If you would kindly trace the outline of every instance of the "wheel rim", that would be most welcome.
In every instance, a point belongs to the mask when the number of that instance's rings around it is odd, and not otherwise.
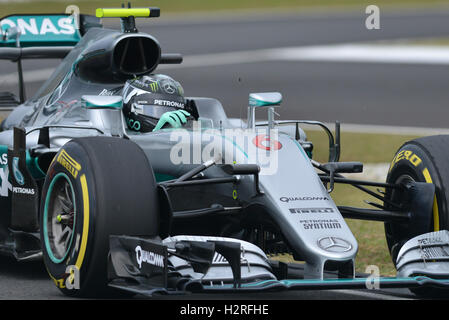
[[[53,179],[49,185],[45,201],[43,222],[45,246],[49,257],[54,263],[60,263],[65,260],[70,250],[74,235],[74,228],[76,221],[76,213],[75,194],[73,186],[67,175],[63,173],[58,173]]]

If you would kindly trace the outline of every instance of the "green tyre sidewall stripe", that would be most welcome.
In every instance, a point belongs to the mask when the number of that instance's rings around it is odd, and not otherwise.
[[[62,148],[75,160],[81,164],[81,169],[75,178],[71,172],[57,161],[58,156],[61,152],[56,155],[54,160],[49,169],[47,175],[42,191],[42,199],[46,200],[51,190],[52,186],[59,177],[63,175],[69,180],[73,193],[73,202],[76,209],[76,218],[73,225],[73,239],[70,246],[63,259],[53,259],[51,249],[50,251],[46,243],[42,247],[44,261],[48,274],[58,288],[66,295],[71,296],[84,296],[83,284],[89,277],[89,268],[92,252],[89,246],[85,248],[84,257],[79,271],[80,289],[67,290],[65,281],[67,277],[66,268],[69,266],[75,266],[78,260],[84,228],[84,206],[82,186],[80,181],[82,176],[85,175],[88,188],[89,216],[90,222],[87,231],[88,242],[92,241],[93,233],[93,219],[92,215],[95,211],[95,199],[91,196],[95,189],[94,182],[91,174],[89,174],[90,162],[84,151],[76,143],[70,142]],[[46,232],[45,228],[46,210],[47,201],[41,201],[41,225],[45,226],[41,230],[41,237],[46,241]]]
[[[43,253],[45,265],[50,276],[63,293],[69,296],[84,297],[101,297],[115,294],[111,288],[107,286],[108,278],[109,235],[117,234],[159,236],[160,223],[157,186],[151,165],[142,149],[130,140],[108,137],[88,137],[70,140],[56,156],[48,171],[47,177],[43,188],[42,199],[46,199],[46,194],[53,178],[60,172],[65,173],[72,183],[76,201],[76,223],[74,227],[74,240],[66,259],[59,263],[54,263],[48,253],[47,249],[43,245]],[[68,276],[66,268],[71,265],[79,266],[79,289],[67,289],[65,280]],[[41,205],[42,220],[45,207],[42,200]],[[64,162],[63,157],[67,160],[63,167]]]
[[[55,184],[60,178],[65,179],[69,183],[72,195],[72,199],[74,200],[74,220],[73,225],[76,226],[76,216],[77,212],[76,207],[76,201],[74,189],[72,183],[66,173],[62,172],[58,172],[51,181],[47,191],[44,207],[43,216],[43,226],[44,244],[50,259],[57,264],[62,262],[66,259],[69,252],[73,243],[73,239],[76,232],[72,232],[71,238],[66,252],[65,253],[62,258],[56,258],[52,250],[49,242],[47,222],[48,220],[48,208],[51,196]]]

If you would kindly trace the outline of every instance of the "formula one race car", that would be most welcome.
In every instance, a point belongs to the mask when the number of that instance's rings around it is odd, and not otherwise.
[[[97,9],[96,16],[42,15],[7,16],[1,20],[2,34],[0,58],[18,62],[20,98],[10,93],[2,93],[0,104],[15,107],[1,125],[0,142],[0,252],[24,261],[43,258],[50,277],[65,295],[92,296],[118,289],[141,294],[197,292],[235,292],[296,289],[366,288],[366,278],[355,276],[355,262],[359,245],[343,218],[384,221],[388,246],[398,271],[397,277],[377,279],[380,287],[406,287],[424,295],[449,286],[449,185],[449,136],[424,137],[404,144],[394,157],[385,183],[348,179],[341,174],[362,172],[363,166],[360,162],[340,162],[340,126],[337,121],[334,132],[319,121],[275,120],[275,109],[282,101],[281,93],[250,93],[247,121],[228,118],[220,102],[212,98],[187,97],[173,108],[186,112],[167,115],[165,124],[147,132],[139,130],[143,124],[125,116],[125,107],[129,102],[124,85],[151,75],[160,63],[182,63],[180,54],[163,54],[155,37],[137,31],[135,17],[159,17],[158,8]],[[33,98],[25,100],[21,61],[33,58],[63,58],[62,62]],[[337,206],[330,196],[336,183],[348,184],[380,200],[372,209]],[[132,100],[135,116],[151,107],[170,107],[157,94],[182,94],[182,90],[162,76],[150,83],[141,80],[141,89],[132,89],[135,95],[145,88],[157,96],[152,102]],[[303,124],[320,126],[329,136],[329,161],[323,164],[313,160],[313,145],[302,128]],[[269,259],[268,254],[288,252],[301,264],[289,264]],[[99,18],[120,17],[122,31],[103,28]],[[256,121],[255,112],[264,109],[268,114],[268,121]]]

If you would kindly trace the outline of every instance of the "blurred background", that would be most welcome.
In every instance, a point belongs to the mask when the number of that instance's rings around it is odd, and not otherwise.
[[[156,19],[138,19],[138,30],[150,33],[158,38],[164,52],[182,53],[185,58],[183,65],[168,68],[163,65],[155,71],[169,73],[182,83],[187,95],[216,97],[222,102],[230,117],[246,116],[248,93],[254,91],[280,91],[285,97],[280,113],[283,118],[315,119],[327,122],[339,120],[343,123],[442,128],[448,128],[447,118],[449,48],[449,1],[377,0],[364,1],[348,0],[229,0],[225,1],[179,0],[136,1],[132,1],[132,7],[157,6],[161,8],[161,17]],[[52,1],[0,0],[0,17],[13,13],[63,12],[69,4],[76,4],[83,13],[94,14],[97,7],[120,7],[121,1]],[[25,79],[28,83],[27,92],[29,97],[50,74],[57,61],[25,61]],[[15,64],[1,61],[0,91],[14,91],[16,86]],[[365,12],[367,5],[376,5],[380,11],[379,29],[366,29],[366,21],[369,15]],[[104,26],[119,27],[118,19],[104,19]]]
[[[183,53],[184,64],[160,67],[155,71],[168,74],[181,83],[187,96],[205,96],[220,99],[229,117],[245,118],[249,92],[280,91],[285,99],[278,111],[283,119],[307,119],[331,123],[337,120],[342,122],[342,161],[361,161],[365,163],[365,178],[384,181],[389,164],[395,152],[404,141],[419,136],[449,132],[449,1],[377,0],[364,1],[350,0],[208,0],[158,0],[150,1],[134,0],[132,7],[156,6],[161,8],[161,17],[156,19],[138,19],[137,26],[140,31],[150,33],[158,39],[164,53]],[[348,221],[360,243],[359,272],[368,264],[380,265],[383,274],[395,274],[387,251],[381,223]],[[62,13],[68,5],[76,4],[84,14],[95,14],[95,9],[101,7],[120,7],[121,1],[52,1],[0,0],[0,16],[16,13]],[[46,60],[38,61],[24,61],[27,94],[29,98],[51,74],[58,61]],[[16,64],[0,60],[0,91],[17,92]],[[356,205],[364,199],[342,187],[336,189],[333,195],[338,203]],[[325,137],[311,130],[309,136],[315,144],[315,159],[326,161]],[[365,22],[371,17],[365,10],[370,4],[379,7],[378,29],[368,29]],[[119,19],[103,19],[105,27],[119,28]]]

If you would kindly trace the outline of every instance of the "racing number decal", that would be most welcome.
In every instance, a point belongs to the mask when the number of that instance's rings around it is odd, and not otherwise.
[[[260,134],[255,137],[252,141],[255,146],[261,149],[269,151],[271,150],[276,151],[282,148],[282,144],[278,141],[273,139],[270,139],[268,135],[264,134]]]

